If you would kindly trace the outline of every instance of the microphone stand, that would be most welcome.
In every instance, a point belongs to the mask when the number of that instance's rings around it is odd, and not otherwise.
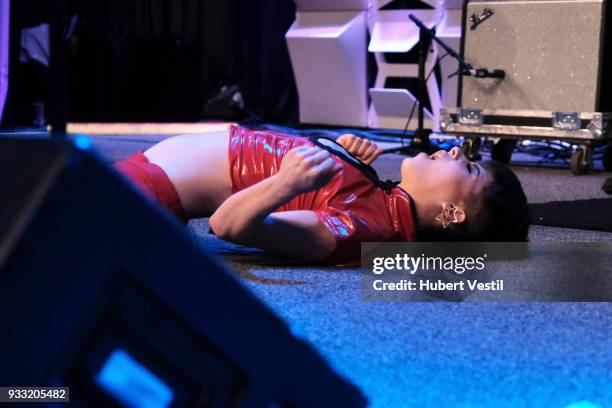
[[[426,80],[425,67],[428,50],[432,40],[442,47],[448,54],[458,61],[460,67],[458,71],[449,77],[470,71],[473,67],[465,62],[460,55],[436,36],[435,30],[427,27],[423,22],[410,13],[409,17],[419,28],[418,78],[417,98],[418,100],[418,124],[411,145],[397,148],[386,149],[381,153],[398,153],[413,154],[419,152],[433,153],[436,149],[430,143],[429,136],[433,130],[424,128],[424,101],[426,94]]]
[[[454,50],[437,37],[434,29],[430,29],[420,20],[416,17],[410,13],[409,17],[420,29],[420,41],[422,41],[424,35],[434,41],[446,51],[448,55],[454,58],[459,64],[460,69],[449,77],[469,72],[475,68],[470,64],[466,63],[464,59]]]
[[[68,10],[68,5],[67,0],[54,0],[53,4],[50,23],[50,49],[51,49],[49,66],[48,105],[48,122],[51,130],[50,134],[51,138],[62,140],[67,139],[68,99],[67,52],[66,37],[66,25]]]
[[[430,40],[422,27],[420,27],[419,36],[418,70],[418,88],[417,92],[418,104],[418,125],[412,142],[417,148],[420,147],[424,150],[429,150],[431,149],[429,137],[431,133],[431,129],[424,129],[424,100],[427,92],[426,87],[426,73],[425,73],[427,54],[431,44]]]

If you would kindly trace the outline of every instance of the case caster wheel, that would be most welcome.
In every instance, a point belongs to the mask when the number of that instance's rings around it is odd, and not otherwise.
[[[612,171],[612,145],[608,145],[605,149],[602,157],[603,167],[605,171]]]
[[[506,164],[510,163],[512,156],[513,151],[517,143],[517,139],[499,139],[493,146],[491,151],[491,155],[492,159],[500,162]]]
[[[571,157],[571,162],[570,166],[571,170],[574,175],[582,175],[587,174],[590,169],[592,162],[592,150],[589,146],[585,145],[579,145],[573,153]]]
[[[477,161],[481,159],[481,156],[479,152],[481,142],[480,138],[468,138],[466,137],[463,142],[461,146],[461,150],[465,156],[469,161]]]

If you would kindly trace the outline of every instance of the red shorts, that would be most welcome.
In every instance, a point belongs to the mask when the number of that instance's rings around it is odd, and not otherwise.
[[[125,160],[119,161],[112,165],[136,185],[147,195],[160,203],[182,220],[180,221],[187,222],[187,217],[178,194],[174,186],[165,172],[158,166],[149,162],[142,152],[139,152]]]

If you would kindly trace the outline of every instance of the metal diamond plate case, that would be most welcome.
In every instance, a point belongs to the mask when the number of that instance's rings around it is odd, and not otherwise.
[[[530,0],[526,1],[470,1],[467,6],[464,53],[466,61],[476,68],[502,69],[507,73],[504,80],[463,77],[461,106],[485,109],[508,109],[562,111],[596,111],[602,36],[603,0],[557,0],[553,1]]]

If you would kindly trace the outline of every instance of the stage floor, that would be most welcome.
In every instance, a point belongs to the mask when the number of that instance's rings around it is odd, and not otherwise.
[[[229,244],[207,233],[207,220],[192,220],[187,228],[203,247],[225,259],[252,291],[288,322],[295,333],[312,343],[339,372],[362,389],[374,407],[567,407],[576,402],[590,402],[575,407],[612,407],[612,305],[605,303],[411,303],[370,303],[361,301],[359,269],[352,268],[307,267],[264,257],[258,251]],[[531,202],[607,197],[599,190],[608,173],[597,172],[581,177],[571,176],[569,169],[542,169],[530,167],[515,167]],[[93,144],[108,161],[120,160],[168,135],[134,135],[92,136]],[[543,241],[612,241],[611,233],[540,227],[533,227],[530,240]],[[386,155],[375,166],[382,178],[397,178],[402,155]]]

